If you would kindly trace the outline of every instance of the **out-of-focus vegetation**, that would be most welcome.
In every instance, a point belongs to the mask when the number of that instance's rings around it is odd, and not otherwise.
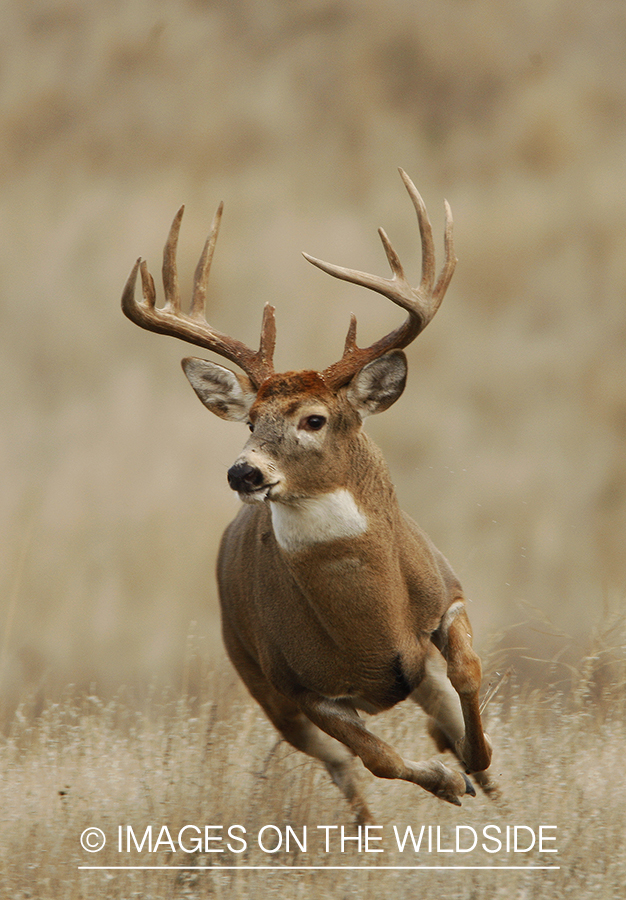
[[[441,245],[444,195],[453,207],[459,264],[445,303],[432,324],[409,351],[410,383],[399,404],[366,426],[385,450],[402,501],[451,561],[474,601],[470,611],[480,647],[505,629],[504,657],[533,674],[532,657],[551,658],[587,633],[590,622],[621,599],[625,582],[626,436],[626,11],[622,1],[398,0],[388,4],[369,0],[134,0],[5,0],[0,13],[0,250],[1,430],[0,702],[5,716],[23,694],[54,697],[70,680],[106,699],[124,683],[136,691],[155,681],[180,682],[186,635],[196,633],[205,657],[221,657],[213,568],[219,534],[238,507],[224,477],[246,434],[202,410],[178,368],[184,345],[142,332],[122,318],[120,290],[136,256],[146,256],[155,275],[169,222],[182,201],[187,205],[178,259],[186,291],[217,201],[227,202],[211,280],[210,316],[219,328],[254,344],[265,300],[277,304],[279,367],[322,367],[339,356],[350,311],[357,312],[363,342],[400,320],[383,298],[327,278],[303,261],[300,251],[373,272],[387,269],[375,228],[384,225],[413,278],[419,277],[417,225],[395,167],[402,164],[424,195]],[[531,618],[538,627],[511,630]]]

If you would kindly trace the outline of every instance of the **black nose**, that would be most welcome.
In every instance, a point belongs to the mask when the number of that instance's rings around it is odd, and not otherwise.
[[[247,493],[252,492],[262,487],[264,480],[263,473],[257,468],[245,462],[241,462],[233,465],[228,471],[228,482],[232,490],[241,493]]]

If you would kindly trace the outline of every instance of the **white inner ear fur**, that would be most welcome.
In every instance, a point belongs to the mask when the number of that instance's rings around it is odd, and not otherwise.
[[[405,387],[407,374],[407,363],[405,354],[400,350],[394,350],[370,362],[354,376],[347,389],[346,395],[349,403],[359,412],[361,418],[384,411],[392,405],[401,395]]]
[[[220,417],[230,421],[244,422],[248,420],[249,411],[256,398],[256,393],[248,377],[242,374],[237,374],[226,368],[200,358],[186,358],[181,361],[183,369],[191,385],[201,401],[207,408]]]

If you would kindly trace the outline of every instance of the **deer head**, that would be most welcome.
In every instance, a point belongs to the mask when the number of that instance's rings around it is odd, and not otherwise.
[[[393,275],[389,279],[330,264],[304,254],[307,260],[334,277],[361,285],[383,295],[408,312],[403,324],[364,349],[356,345],[356,317],[351,318],[342,358],[321,372],[305,371],[275,374],[273,360],[276,332],[273,306],[265,305],[258,351],[254,351],[237,340],[217,331],[207,323],[204,312],[209,274],[224,205],[219,205],[195,273],[190,312],[182,312],[176,265],[176,250],[184,206],[174,218],[164,251],[163,270],[165,306],[157,308],[154,283],[143,260],[136,262],[123,291],[122,306],[125,315],[143,328],[176,337],[210,350],[236,364],[243,371],[238,373],[204,359],[187,358],[182,361],[184,372],[203,404],[220,418],[247,423],[253,434],[228,474],[229,483],[245,502],[266,499],[286,502],[314,493],[324,493],[328,482],[338,482],[340,461],[335,450],[343,437],[356,433],[363,418],[387,409],[401,394],[405,386],[407,365],[403,350],[424,329],[438,310],[455,268],[452,234],[452,215],[447,202],[444,238],[445,263],[437,280],[432,229],[423,200],[407,174],[399,170],[417,214],[422,246],[422,271],[420,285],[414,289],[407,280],[398,257],[382,227],[379,233]],[[143,301],[135,299],[135,284],[138,269],[141,274]],[[315,475],[311,470],[311,455],[316,456]]]

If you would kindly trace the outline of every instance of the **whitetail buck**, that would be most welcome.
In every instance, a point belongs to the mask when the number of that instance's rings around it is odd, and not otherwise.
[[[163,276],[166,304],[156,308],[154,283],[144,261],[137,260],[124,289],[121,307],[135,324],[206,348],[238,365],[244,375],[196,357],[182,360],[183,370],[204,405],[221,418],[248,424],[252,433],[227,477],[244,504],[222,538],[217,567],[224,639],[229,656],[249,690],[282,735],[293,746],[322,761],[362,822],[371,819],[351,767],[355,754],[375,776],[408,780],[454,805],[475,790],[467,777],[435,760],[413,763],[368,730],[358,711],[378,713],[409,697],[425,709],[439,750],[449,748],[487,790],[491,748],[481,726],[478,696],[482,666],[473,648],[462,588],[446,559],[398,505],[385,460],[361,429],[364,417],[384,411],[401,396],[408,371],[404,349],[430,321],[440,305],[455,268],[451,212],[446,203],[445,264],[436,282],[432,230],[422,199],[407,174],[399,170],[417,213],[422,245],[422,276],[419,288],[413,290],[383,229],[379,232],[393,275],[389,280],[305,257],[328,274],[379,292],[409,313],[405,323],[364,350],[356,346],[356,319],[352,317],[342,358],[323,371],[273,372],[274,308],[266,304],[258,352],[215,330],[204,318],[206,288],[222,212],[220,204],[196,271],[190,313],[181,311],[175,256],[183,208],[176,215],[164,251]],[[134,299],[137,270],[141,271],[144,301]]]

